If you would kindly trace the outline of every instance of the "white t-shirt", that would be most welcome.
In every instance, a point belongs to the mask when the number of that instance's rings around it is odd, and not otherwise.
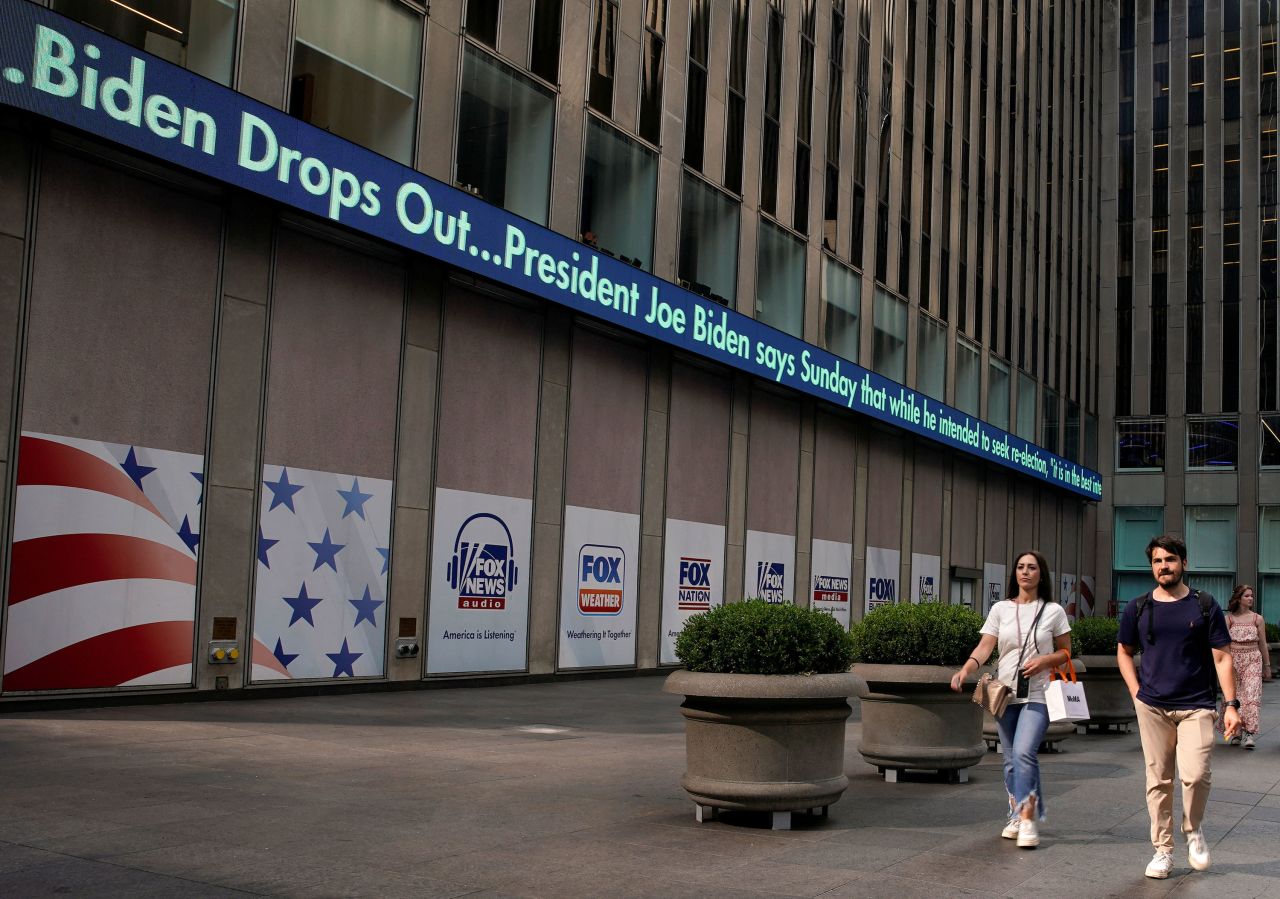
[[[1022,664],[1037,656],[1054,652],[1054,638],[1070,632],[1070,624],[1062,607],[1056,603],[1039,601],[1023,604],[1010,600],[1002,600],[993,606],[980,632],[997,637],[999,654],[997,677],[1011,687],[1016,687],[1019,655],[1021,651],[1019,632],[1027,645]],[[1045,690],[1050,674],[1046,671],[1031,678],[1028,698],[1023,701],[1012,697],[1010,702],[1045,702]],[[1031,625],[1042,605],[1046,606],[1036,625],[1034,639],[1030,634]]]

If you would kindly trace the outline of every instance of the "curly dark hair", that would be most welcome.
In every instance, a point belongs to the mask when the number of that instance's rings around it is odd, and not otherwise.
[[[1255,593],[1255,602],[1256,600],[1256,592],[1251,584],[1239,584],[1234,589],[1228,604],[1228,611],[1233,615],[1238,613],[1242,602],[1243,595],[1246,591]]]

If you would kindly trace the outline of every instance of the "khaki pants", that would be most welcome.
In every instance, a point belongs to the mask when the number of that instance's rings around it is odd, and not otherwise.
[[[1134,699],[1146,769],[1146,796],[1151,825],[1151,841],[1157,851],[1173,852],[1173,783],[1175,760],[1182,785],[1183,809],[1182,829],[1184,833],[1198,829],[1201,825],[1211,788],[1211,753],[1213,745],[1215,712],[1207,709],[1169,710],[1154,708]]]

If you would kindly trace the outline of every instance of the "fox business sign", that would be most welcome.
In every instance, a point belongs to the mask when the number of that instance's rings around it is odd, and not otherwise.
[[[26,0],[0,0],[0,104],[35,114],[333,222],[765,380],[771,381],[1095,501],[1101,498],[1100,474],[844,359],[498,207]]]

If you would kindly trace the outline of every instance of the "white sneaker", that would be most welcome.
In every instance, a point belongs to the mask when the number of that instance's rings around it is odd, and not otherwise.
[[[1255,749],[1256,745],[1255,739],[1255,735],[1251,733],[1245,733],[1242,744],[1244,749],[1251,750]]]
[[[1037,822],[1033,819],[1023,819],[1021,822],[1016,844],[1018,847],[1032,849],[1037,847],[1039,843],[1038,828]]]
[[[1210,867],[1210,852],[1203,834],[1202,830],[1198,829],[1187,833],[1188,863],[1193,870],[1204,871]]]
[[[1166,879],[1169,875],[1172,869],[1173,863],[1172,854],[1168,852],[1163,852],[1157,851],[1146,868],[1145,873],[1145,877],[1156,879]]]
[[[1021,819],[1017,814],[1012,814],[1001,832],[1002,839],[1017,839],[1020,833]]]
[[[1228,741],[1228,745],[1237,746],[1241,744],[1242,740],[1241,735],[1235,735]]]

